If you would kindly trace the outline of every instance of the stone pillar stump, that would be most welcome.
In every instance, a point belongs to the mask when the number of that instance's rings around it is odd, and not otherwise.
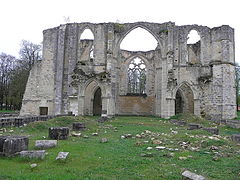
[[[67,127],[50,127],[49,130],[49,137],[50,139],[61,140],[66,140],[68,138],[69,134],[69,128]]]
[[[21,151],[26,150],[28,149],[28,145],[29,141],[28,137],[24,136],[0,136],[0,155],[6,156],[10,156],[15,154],[16,153]]]

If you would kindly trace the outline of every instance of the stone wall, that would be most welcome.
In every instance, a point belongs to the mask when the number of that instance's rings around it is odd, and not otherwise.
[[[7,127],[17,127],[24,126],[24,124],[27,124],[32,122],[41,121],[46,121],[50,119],[52,119],[56,117],[63,116],[70,116],[68,115],[60,115],[56,116],[37,116],[21,117],[14,117],[0,118],[0,128]]]
[[[174,22],[161,23],[138,22],[125,24],[113,23],[102,23],[98,24],[88,23],[75,23],[62,25],[58,27],[50,29],[44,31],[43,50],[43,61],[36,64],[31,71],[23,100],[23,104],[20,115],[39,115],[39,111],[40,107],[48,107],[48,115],[54,115],[72,112],[77,115],[93,115],[94,92],[97,88],[101,88],[102,108],[102,114],[112,116],[119,114],[154,115],[164,117],[168,117],[175,115],[176,97],[178,90],[185,86],[182,90],[185,99],[185,103],[192,104],[185,110],[192,112],[197,115],[201,115],[211,119],[230,119],[236,117],[236,108],[235,87],[234,30],[230,27],[226,25],[214,28],[196,25],[177,26]],[[134,52],[120,49],[120,45],[123,39],[134,29],[139,27],[145,29],[157,40],[158,44],[155,50],[144,52],[138,51]],[[146,65],[146,86],[145,99],[141,96],[128,96],[128,81],[127,70],[131,61],[134,57],[139,57]],[[191,30],[196,30],[200,36],[200,41],[195,44],[187,44],[188,35]],[[94,40],[81,40],[80,38],[85,29],[90,29],[94,36]],[[94,52],[90,55],[91,48]]]

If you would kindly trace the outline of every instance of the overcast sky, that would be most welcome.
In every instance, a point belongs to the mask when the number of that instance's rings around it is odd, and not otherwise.
[[[188,0],[107,0],[1,0],[0,5],[1,9],[0,10],[0,53],[4,52],[18,57],[18,53],[20,46],[20,41],[23,39],[38,43],[42,42],[42,30],[58,26],[65,23],[64,17],[69,17],[71,22],[91,22],[95,23],[104,22],[115,22],[119,21],[123,23],[127,22],[146,21],[160,23],[171,21],[176,23],[176,25],[186,25],[195,24],[207,26],[211,28],[223,25],[229,25],[235,29],[236,57],[236,61],[240,63],[240,12],[238,2],[238,0],[202,0],[200,1]]]

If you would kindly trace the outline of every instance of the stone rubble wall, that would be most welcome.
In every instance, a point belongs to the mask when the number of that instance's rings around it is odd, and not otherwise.
[[[66,115],[59,115],[57,116],[38,116],[22,117],[12,117],[4,118],[0,118],[0,128],[7,127],[17,127],[24,126],[24,124],[28,124],[32,122],[41,121],[46,121],[50,119],[52,119],[56,117],[63,116],[68,116]]]

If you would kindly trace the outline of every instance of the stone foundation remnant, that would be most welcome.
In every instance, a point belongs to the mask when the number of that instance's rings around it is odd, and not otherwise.
[[[86,128],[86,124],[81,122],[76,122],[74,123],[73,124],[72,129],[76,131],[79,131],[87,129]]]
[[[208,127],[209,128],[204,128],[202,129],[212,134],[218,135],[219,133],[219,129],[218,128],[214,128]]]
[[[29,138],[25,136],[0,136],[0,155],[6,156],[10,156],[15,155],[15,153],[28,149]]]
[[[64,140],[68,139],[69,133],[69,128],[67,127],[53,127],[49,128],[49,138],[51,139],[60,140]]]
[[[117,115],[152,115],[167,118],[180,113],[191,113],[212,120],[232,119],[236,117],[236,96],[235,73],[235,50],[234,29],[227,25],[211,28],[200,25],[177,25],[173,22],[157,23],[144,22],[124,23],[85,23],[70,23],[51,28],[43,31],[43,60],[36,63],[31,70],[24,95],[20,116],[45,115],[58,115],[70,112],[76,115],[95,115],[111,117]],[[154,49],[143,51],[136,51],[126,50],[121,46],[130,33],[134,33],[137,28],[144,31],[156,41]],[[192,31],[198,34],[199,42],[189,42]],[[91,31],[94,38],[85,39],[83,35],[86,30]]]

